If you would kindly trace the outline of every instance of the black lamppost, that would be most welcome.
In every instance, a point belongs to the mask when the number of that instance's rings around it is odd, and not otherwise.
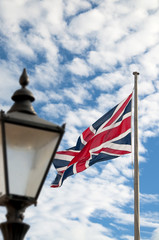
[[[55,154],[64,132],[64,125],[61,127],[40,118],[36,114],[31,104],[34,100],[34,96],[32,94],[26,87],[29,83],[27,74],[25,69],[24,69],[19,81],[22,87],[13,94],[12,98],[15,102],[7,113],[0,111],[0,206],[5,206],[7,209],[6,222],[0,224],[1,231],[5,240],[22,240],[29,228],[28,224],[23,223],[23,214],[26,208],[31,205],[37,203],[37,199],[41,190]]]

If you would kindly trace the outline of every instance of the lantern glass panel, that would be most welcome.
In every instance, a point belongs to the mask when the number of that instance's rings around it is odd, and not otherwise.
[[[14,194],[22,196],[33,197],[33,199],[36,195],[47,168],[50,162],[51,157],[56,147],[57,143],[59,139],[59,133],[38,129],[6,123],[5,132],[6,130],[7,154],[8,163],[9,193]]]
[[[0,122],[0,196],[4,195],[6,193],[5,188],[5,181],[4,166],[3,151],[2,136],[2,127]]]

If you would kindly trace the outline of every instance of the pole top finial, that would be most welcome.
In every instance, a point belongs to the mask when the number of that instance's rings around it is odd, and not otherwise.
[[[133,72],[133,75],[139,75],[141,73],[137,72]]]

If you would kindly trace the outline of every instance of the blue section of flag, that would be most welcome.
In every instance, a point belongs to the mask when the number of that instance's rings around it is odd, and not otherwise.
[[[106,161],[119,157],[117,156],[111,155],[104,153],[100,153],[100,154],[92,156],[92,159],[90,161],[89,166],[91,166],[96,163],[99,162]]]
[[[122,144],[126,144],[131,145],[131,133],[128,134],[128,135],[118,140],[113,142],[113,143],[120,144],[118,145]]]
[[[100,126],[109,119],[110,119],[113,114],[115,109],[116,109],[116,106],[108,112],[99,119],[92,125],[95,130],[97,131]]]

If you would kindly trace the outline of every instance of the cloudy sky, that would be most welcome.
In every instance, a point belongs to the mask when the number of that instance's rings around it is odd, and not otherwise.
[[[12,104],[10,97],[19,87],[18,81],[23,69],[26,68],[30,81],[28,88],[32,91],[36,99],[34,107],[39,116],[60,125],[66,121],[66,131],[59,149],[64,149],[74,146],[80,133],[100,117],[130,94],[133,88],[134,81],[133,70],[140,73],[138,84],[139,110],[139,150],[140,172],[140,208],[141,240],[159,240],[159,178],[158,174],[159,166],[158,156],[159,152],[159,50],[159,0],[36,0],[0,0],[0,108],[7,111]],[[127,155],[115,160],[97,164],[83,172],[68,178],[61,188],[55,189],[49,187],[57,173],[52,165],[38,201],[38,206],[28,208],[25,214],[25,222],[32,225],[26,236],[26,240],[130,240],[134,240],[133,219],[133,155]],[[0,215],[1,222],[5,220],[4,212],[1,208]]]

